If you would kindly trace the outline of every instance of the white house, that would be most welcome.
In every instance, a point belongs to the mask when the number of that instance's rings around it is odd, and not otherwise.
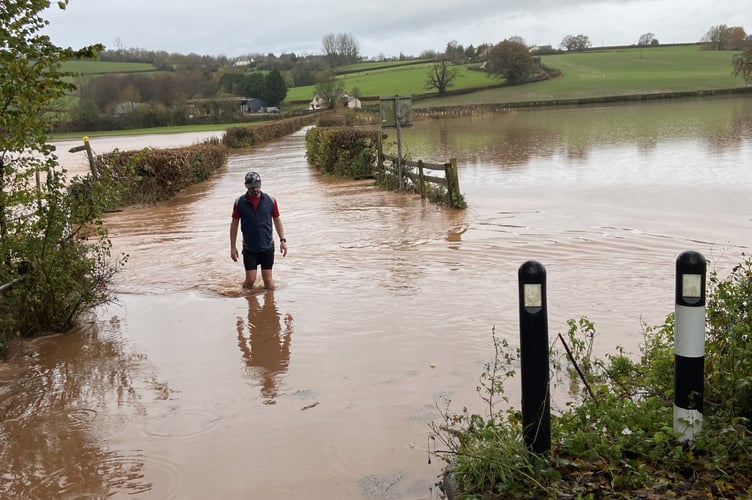
[[[351,109],[360,109],[362,106],[361,100],[353,96],[347,94],[343,94],[340,98],[340,102],[344,105]],[[319,110],[325,108],[325,103],[324,99],[320,95],[316,94],[313,99],[308,106],[308,110]]]

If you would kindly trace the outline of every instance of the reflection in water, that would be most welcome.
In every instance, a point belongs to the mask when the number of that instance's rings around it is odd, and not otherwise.
[[[247,324],[241,317],[237,322],[238,345],[248,368],[249,376],[259,379],[262,394],[265,404],[274,404],[279,391],[279,381],[282,375],[287,372],[290,358],[290,349],[293,330],[293,319],[288,313],[284,318],[284,331],[280,323],[280,315],[274,299],[274,292],[266,291],[263,297],[263,303],[259,303],[258,295],[253,293],[247,294],[248,308]],[[248,335],[244,332],[247,325]]]
[[[551,109],[517,110],[505,113],[439,120],[427,123],[422,122],[403,131],[403,148],[412,156],[430,161],[444,161],[455,157],[459,163],[476,162],[491,159],[503,169],[512,169],[528,165],[537,160],[559,157],[574,161],[586,161],[595,150],[606,148],[635,147],[644,154],[654,151],[660,142],[693,144],[696,140],[706,144],[710,150],[717,152],[730,149],[738,149],[750,135],[752,124],[752,103],[749,99],[733,97],[720,97],[698,100],[672,100],[641,105],[617,105],[565,107]]]
[[[144,412],[145,394],[133,378],[132,370],[145,362],[142,355],[124,353],[120,341],[103,339],[97,335],[119,329],[118,320],[102,325],[91,325],[63,336],[41,338],[24,346],[24,350],[11,361],[0,366],[0,498],[50,499],[55,498],[104,498],[118,494],[167,493],[163,491],[153,491],[155,485],[147,476],[145,468],[156,466],[163,485],[166,479],[174,479],[173,467],[166,463],[157,464],[137,450],[113,452],[100,436],[100,422],[120,418],[106,413],[109,409],[122,407]]]

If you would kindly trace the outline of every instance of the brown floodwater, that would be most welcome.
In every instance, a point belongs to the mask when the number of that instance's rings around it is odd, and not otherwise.
[[[404,132],[404,146],[409,156],[437,162],[456,157],[467,210],[449,210],[408,195],[377,190],[370,182],[324,178],[306,162],[304,131],[262,147],[231,155],[226,168],[162,206],[129,209],[106,216],[115,252],[129,254],[128,264],[114,282],[117,303],[101,308],[75,331],[22,343],[0,370],[0,497],[12,499],[152,498],[157,499],[254,498],[441,499],[436,485],[443,463],[433,455],[429,424],[441,421],[440,410],[484,412],[486,406],[475,391],[483,366],[493,358],[492,332],[518,345],[517,269],[527,260],[539,260],[547,270],[550,339],[566,331],[566,319],[587,315],[597,327],[596,352],[613,352],[618,345],[636,353],[642,338],[642,323],[659,324],[674,308],[674,265],[679,252],[700,250],[723,275],[752,247],[751,189],[752,113],[748,98],[697,102],[533,111],[418,123]],[[243,193],[243,174],[251,169],[261,172],[264,190],[278,198],[290,251],[275,261],[276,291],[242,292],[243,268],[229,257],[229,224],[233,199]],[[204,134],[92,139],[94,151],[187,145],[204,139]],[[62,163],[72,172],[86,172],[84,155],[63,153],[81,141],[58,142]],[[506,391],[512,405],[519,407],[519,387],[511,382]],[[554,408],[564,404],[555,394]]]

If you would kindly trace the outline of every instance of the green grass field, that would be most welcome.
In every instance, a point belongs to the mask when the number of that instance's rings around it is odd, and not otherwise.
[[[747,85],[742,78],[732,76],[732,59],[736,52],[702,50],[699,45],[615,48],[542,56],[542,63],[562,71],[561,77],[552,80],[509,87],[499,86],[500,82],[484,73],[460,66],[460,76],[451,90],[478,89],[473,92],[443,97],[429,97],[414,101],[414,108],[441,107],[570,99],[741,88]],[[346,67],[347,73],[339,76],[346,91],[350,92],[357,87],[362,98],[397,95],[423,95],[429,92],[425,88],[428,73],[433,63],[396,61],[389,64],[382,62],[365,62]],[[66,69],[87,74],[113,72],[146,71],[155,69],[149,64],[114,63],[94,61],[69,62]],[[313,97],[315,86],[290,88],[285,103],[296,101],[307,102]],[[217,130],[231,125],[199,126],[196,130]],[[179,127],[161,132],[186,131],[191,129]],[[128,133],[119,130],[117,134]]]
[[[75,60],[73,61],[67,61],[63,66],[63,71],[71,72],[81,74],[127,73],[156,71],[155,65],[148,63],[109,62],[104,61],[88,60]]]
[[[402,94],[407,95],[417,95],[429,92],[426,88],[427,76],[434,63],[427,62],[419,64],[394,66],[385,68],[379,63],[368,63],[379,69],[370,69],[366,66],[359,72],[345,74],[338,77],[347,92],[352,93],[353,89],[358,88],[362,97],[373,97]],[[455,88],[472,88],[485,87],[500,82],[479,71],[472,71],[466,66],[458,66],[459,74]],[[286,100],[288,102],[312,99],[315,91],[315,86],[289,88]]]
[[[445,106],[583,98],[723,89],[742,87],[746,85],[743,79],[732,75],[732,58],[735,52],[701,50],[698,45],[622,49],[542,56],[542,63],[562,71],[562,75],[557,79],[526,85],[485,90],[462,96],[452,96],[442,99],[436,98],[418,102],[416,107]]]
[[[732,75],[732,58],[735,52],[701,50],[697,45],[622,48],[541,56],[542,63],[562,71],[562,76],[554,80],[511,87],[497,87],[462,95],[427,99],[415,103],[415,107],[450,106],[590,97],[735,88],[745,86],[743,79]],[[357,87],[363,97],[394,95],[421,95],[427,92],[425,84],[431,62],[419,65],[388,68],[369,71],[365,66],[362,72],[340,76],[347,91]],[[467,89],[487,87],[499,81],[464,66],[460,68],[461,76],[453,89]],[[310,99],[314,90],[313,86],[289,89],[287,101]]]

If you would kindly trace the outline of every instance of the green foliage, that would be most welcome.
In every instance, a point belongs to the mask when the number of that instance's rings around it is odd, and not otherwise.
[[[316,127],[309,130],[306,134],[306,146],[308,161],[325,174],[343,177],[360,178],[373,176],[373,161],[377,151],[378,131],[359,129],[348,127]]]
[[[705,404],[709,404],[729,417],[741,416],[752,420],[752,259],[748,258],[735,266],[729,278],[721,280],[715,271],[709,275],[709,286],[711,291],[707,304],[706,354],[705,363],[707,385]]]
[[[96,45],[77,50],[56,47],[41,30],[49,23],[39,14],[50,5],[46,0],[5,3],[0,11],[0,30],[3,34],[0,57],[0,202],[0,284],[16,280],[18,267],[22,263],[30,270],[15,287],[0,297],[0,351],[12,337],[64,331],[70,328],[83,313],[112,299],[107,286],[124,258],[111,259],[110,243],[99,219],[104,206],[110,204],[111,187],[97,179],[81,180],[78,185],[88,185],[75,196],[69,194],[64,170],[60,168],[46,135],[52,125],[52,115],[39,111],[50,109],[57,100],[74,88],[70,82],[72,75],[61,70],[62,63],[72,59],[95,56],[102,46]],[[68,1],[60,1],[58,7],[66,8]]]
[[[316,76],[315,95],[321,99],[323,107],[330,110],[335,109],[338,102],[344,93],[345,85],[342,81],[336,78],[336,74],[330,70],[326,70],[318,73]]]
[[[265,76],[263,98],[268,101],[270,105],[277,105],[285,99],[288,89],[286,81],[278,69],[274,69]]]
[[[570,389],[566,407],[551,417],[551,452],[537,457],[522,445],[520,417],[512,408],[500,411],[489,401],[499,401],[506,381],[513,378],[519,352],[511,350],[506,342],[498,342],[494,331],[495,361],[486,364],[478,390],[488,407],[487,416],[472,415],[465,409],[458,415],[442,411],[443,423],[431,425],[434,440],[438,438],[445,448],[433,452],[447,462],[448,479],[443,486],[456,498],[578,498],[748,497],[752,491],[752,429],[750,425],[750,380],[752,369],[750,304],[752,300],[752,259],[744,257],[725,280],[711,273],[707,307],[706,368],[707,387],[704,408],[703,429],[692,442],[682,442],[672,426],[673,399],[674,319],[670,314],[662,326],[646,328],[638,362],[618,347],[602,361],[594,356],[595,325],[585,317],[568,321],[568,331],[551,347],[556,386],[563,383]]]
[[[487,70],[492,74],[499,78],[504,79],[506,84],[518,84],[526,81],[537,72],[537,66],[527,47],[522,43],[506,40],[504,40],[490,49],[488,55]]]
[[[748,48],[747,50],[733,56],[733,72],[734,76],[742,76],[747,83],[752,82],[752,48]]]
[[[460,415],[449,413],[449,400],[441,413],[444,420],[440,423],[431,422],[432,438],[439,441],[444,448],[433,452],[448,463],[448,478],[445,485],[451,492],[454,498],[507,498],[526,498],[528,494],[533,493],[529,498],[536,498],[535,493],[548,489],[540,481],[544,476],[541,472],[544,461],[529,452],[523,440],[521,416],[511,409],[497,410],[497,404],[509,402],[504,394],[504,381],[514,377],[516,372],[513,367],[519,356],[519,349],[511,350],[507,341],[498,337],[492,328],[495,359],[485,364],[476,390],[489,408],[486,417],[470,413],[465,407]]]
[[[357,86],[363,98],[391,95],[412,95],[416,97],[426,93],[426,75],[436,63],[423,61],[418,63],[387,65],[383,63],[371,63],[359,65],[358,69],[335,75],[336,81],[342,88],[352,89]],[[498,85],[486,72],[476,71],[469,65],[459,65],[454,67],[458,72],[454,90],[462,90],[486,88],[493,85]],[[299,86],[289,89],[287,101],[297,101],[310,100],[316,91],[315,85]]]
[[[500,103],[524,103],[578,99],[603,99],[616,96],[623,101],[625,96],[649,95],[661,95],[668,98],[673,93],[686,93],[688,97],[710,93],[722,89],[735,89],[745,85],[730,72],[730,53],[700,50],[698,45],[671,46],[662,45],[648,49],[638,47],[576,52],[564,52],[541,56],[541,64],[561,71],[561,77],[538,82],[533,86],[526,85],[504,86],[484,90],[480,89],[468,94],[450,95],[444,98],[422,99],[414,103],[414,109],[436,106],[474,105]],[[463,89],[470,86],[470,80],[464,78],[457,84],[457,89]],[[365,95],[369,95],[365,85],[361,85]]]
[[[185,148],[162,149],[158,150],[146,149],[138,151],[115,151],[101,155],[96,158],[99,176],[122,188],[120,204],[149,204],[171,199],[180,191],[191,185],[205,180],[226,163],[227,148],[219,144],[206,143]]]
[[[315,120],[315,116],[309,115],[248,126],[241,126],[228,128],[225,132],[223,139],[223,143],[230,148],[246,148],[265,143],[288,135],[298,130],[311,123]]]

